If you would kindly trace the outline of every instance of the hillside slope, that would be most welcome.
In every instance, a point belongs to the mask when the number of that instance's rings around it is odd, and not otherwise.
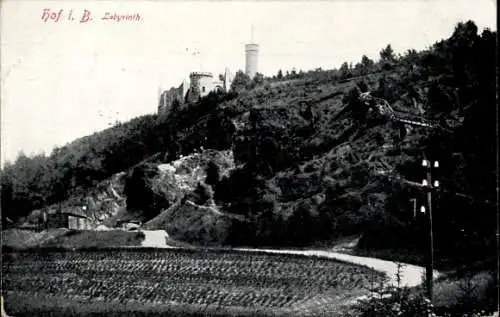
[[[433,173],[442,185],[433,202],[436,251],[440,259],[451,255],[477,259],[494,254],[495,242],[495,100],[495,33],[485,30],[480,36],[473,22],[459,24],[450,39],[441,41],[429,50],[422,52],[409,51],[404,57],[381,60],[379,70],[350,81],[340,81],[328,73],[310,75],[301,80],[278,86],[265,85],[240,93],[238,98],[222,103],[218,109],[235,123],[236,131],[233,137],[233,151],[238,169],[215,186],[216,201],[223,202],[230,213],[243,215],[250,221],[234,227],[227,243],[254,245],[302,245],[354,233],[364,233],[359,245],[366,248],[402,248],[410,250],[425,250],[425,218],[418,213],[415,218],[411,199],[416,199],[418,211],[426,201],[425,194],[418,185],[425,176],[421,163],[422,159],[439,160],[441,168]],[[356,85],[369,90],[377,97],[384,98],[400,113],[435,121],[441,128],[414,127],[402,140],[399,126],[392,121],[367,115],[361,116],[352,98]]]
[[[439,160],[441,189],[434,204],[437,254],[445,251],[480,258],[494,248],[495,152],[495,63],[496,33],[486,30],[479,34],[476,26],[471,21],[458,24],[451,37],[422,52],[411,50],[398,57],[385,48],[377,64],[365,58],[357,65],[329,71],[316,70],[279,79],[254,80],[226,94],[211,94],[194,104],[184,105],[164,116],[145,116],[95,135],[78,140],[46,158],[22,158],[2,172],[2,208],[11,217],[18,209],[21,216],[43,206],[80,199],[114,177],[120,186],[105,187],[94,194],[110,198],[114,207],[91,207],[86,211],[96,219],[106,214],[110,226],[116,226],[117,214],[145,222],[156,229],[182,230],[177,235],[188,240],[202,239],[213,242],[235,245],[307,245],[346,235],[363,234],[359,245],[368,248],[400,248],[420,250],[424,248],[425,220],[419,215],[413,217],[413,205],[409,200],[416,198],[418,207],[425,201],[422,190],[416,186],[423,178],[421,159]],[[413,128],[403,139],[399,124],[361,108],[355,97],[358,91],[370,90],[373,96],[385,99],[396,111],[438,122],[444,129]],[[232,153],[214,164],[199,162],[192,166],[186,163],[188,174],[173,166],[187,157],[195,157],[201,148],[220,153]],[[202,233],[203,223],[209,223],[217,234]],[[213,218],[202,220],[207,214],[215,217],[210,208],[217,210],[224,221]]]
[[[96,186],[84,193],[72,196],[67,200],[35,210],[26,217],[26,224],[39,225],[43,222],[43,214],[48,215],[59,212],[72,212],[85,213],[95,229],[103,225],[107,227],[120,227],[123,223],[132,222],[147,222],[146,229],[165,229],[163,222],[159,220],[162,211],[191,208],[199,209],[206,205],[215,211],[211,212],[204,211],[200,214],[194,211],[194,222],[200,218],[205,219],[219,213],[213,199],[213,191],[209,183],[214,182],[234,168],[234,163],[231,151],[202,150],[168,163],[153,163],[149,162],[138,165],[125,172],[121,172],[101,182]],[[185,211],[181,214],[190,217],[191,212]],[[190,207],[186,206],[186,201],[191,203]],[[199,231],[205,226],[197,226]]]

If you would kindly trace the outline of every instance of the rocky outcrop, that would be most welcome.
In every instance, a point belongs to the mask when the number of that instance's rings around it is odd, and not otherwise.
[[[196,194],[196,191],[201,184],[205,184],[207,177],[207,171],[213,170],[211,177],[219,178],[228,173],[234,166],[232,151],[201,150],[201,151],[178,159],[170,163],[162,164],[150,164],[138,167],[133,171],[131,176],[127,181],[127,201],[129,210],[142,210],[149,214],[149,216],[155,216],[162,210],[168,208],[177,201],[187,195]]]
[[[221,212],[213,200],[213,190],[209,182],[216,181],[226,174],[235,167],[231,151],[224,151],[206,150],[185,157],[168,164],[161,164],[156,166],[157,172],[149,182],[150,190],[155,197],[164,199],[164,205],[156,216],[144,224],[144,229],[157,230],[165,230],[173,239],[201,245],[222,244],[226,238],[232,221],[231,217]],[[147,205],[143,195],[142,205]]]

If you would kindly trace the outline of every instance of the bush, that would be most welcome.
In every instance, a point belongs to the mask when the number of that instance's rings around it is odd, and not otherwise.
[[[425,296],[423,288],[412,289],[407,287],[400,287],[402,264],[398,264],[398,270],[396,274],[397,285],[393,286],[383,282],[379,285],[370,289],[371,292],[369,296],[365,296],[359,299],[347,316],[352,317],[372,317],[383,316],[414,317],[435,317],[440,316],[444,317],[459,316],[482,317],[494,311],[494,304],[486,302],[480,302],[475,291],[478,285],[472,282],[472,279],[465,279],[459,287],[462,291],[457,297],[457,304],[450,306],[443,306],[435,307],[431,301]],[[486,290],[488,293],[496,286],[493,278],[489,280]],[[425,282],[425,276],[421,279]]]
[[[434,308],[431,302],[420,290],[416,292],[407,287],[401,287],[399,284],[401,280],[401,273],[402,265],[398,263],[398,270],[396,274],[398,285],[394,286],[386,284],[382,284],[372,289],[370,295],[358,300],[357,304],[353,308],[353,312],[349,313],[351,317],[357,316],[362,317],[395,316],[404,317],[426,317],[437,316],[434,312]]]
[[[147,217],[155,217],[161,210],[169,207],[169,201],[167,200],[162,192],[155,188],[152,180],[158,176],[158,170],[154,164],[144,164],[134,168],[131,173],[126,179],[124,190],[127,198],[127,209],[130,211],[143,211]]]
[[[383,316],[425,317],[436,316],[434,312],[434,308],[430,300],[421,294],[413,294],[409,288],[405,287],[402,288],[386,286],[373,291],[373,293],[365,299],[360,299],[355,308],[359,313],[354,316],[370,317]]]

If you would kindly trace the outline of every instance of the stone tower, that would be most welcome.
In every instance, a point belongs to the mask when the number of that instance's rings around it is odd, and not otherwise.
[[[258,56],[259,46],[260,45],[256,44],[251,43],[253,44],[245,44],[245,73],[252,79],[258,71]]]
[[[245,44],[245,72],[252,80],[258,71],[258,57],[259,45],[253,43],[253,26],[252,24],[251,31],[251,44]]]
[[[190,82],[191,90],[195,91],[198,96],[201,97],[207,96],[209,92],[213,90],[213,74],[209,72],[192,72],[190,75]]]

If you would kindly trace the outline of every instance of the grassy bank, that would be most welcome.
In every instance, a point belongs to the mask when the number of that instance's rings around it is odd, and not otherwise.
[[[43,248],[68,249],[103,248],[125,246],[140,246],[144,238],[144,234],[138,231],[134,232],[130,232],[122,230],[97,231],[83,230],[55,229],[51,229],[40,232],[36,232],[27,230],[13,229],[2,231],[2,248],[5,250],[18,250]]]

